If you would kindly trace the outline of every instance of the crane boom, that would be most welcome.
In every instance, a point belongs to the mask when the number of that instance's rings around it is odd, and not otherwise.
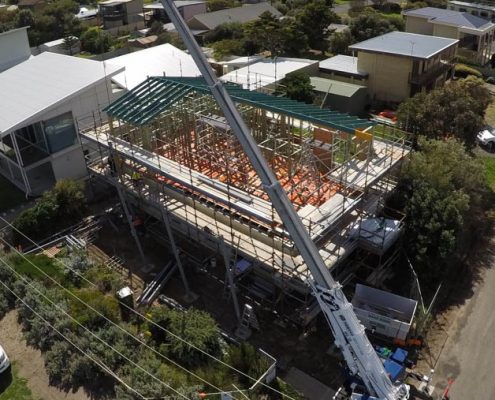
[[[333,333],[336,345],[342,352],[350,371],[354,374],[358,374],[363,381],[370,395],[382,400],[405,400],[409,398],[409,389],[407,385],[392,383],[385,370],[381,361],[368,340],[364,328],[357,318],[339,283],[333,279],[320,254],[284,190],[263,156],[249,129],[236,108],[233,101],[220,80],[216,76],[180,13],[172,0],[160,0],[164,8],[188,49],[231,128],[258,175],[265,190],[308,268],[312,277],[309,283]]]

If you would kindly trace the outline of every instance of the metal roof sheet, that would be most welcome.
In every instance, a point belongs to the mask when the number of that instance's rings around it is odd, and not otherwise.
[[[358,70],[357,57],[350,56],[344,55],[337,55],[319,62],[319,69],[324,69],[332,71],[342,72],[348,74],[363,77],[369,76],[367,72]]]
[[[212,94],[203,78],[179,78],[151,77],[104,109],[108,115],[134,125],[144,125],[150,122],[161,113],[192,91],[207,94]],[[373,122],[326,109],[324,110],[312,105],[299,102],[283,97],[278,97],[243,89],[239,85],[228,83],[224,85],[236,103],[247,104],[276,113],[286,115],[318,125],[340,130],[350,133],[354,133],[355,129],[373,126]]]
[[[449,0],[448,3],[451,4],[461,6],[468,8],[478,9],[483,10],[489,11],[493,11],[495,10],[495,6],[487,4],[485,4],[474,2],[467,2],[455,0]]]
[[[434,23],[444,24],[483,31],[495,27],[495,24],[494,24],[487,20],[473,15],[469,13],[437,8],[431,7],[425,7],[419,9],[404,11],[402,15],[408,16],[429,18],[427,19]]]
[[[0,137],[34,120],[48,110],[79,94],[86,89],[121,71],[122,67],[115,66],[110,63],[90,60],[48,52],[44,52],[21,63],[5,71],[0,74],[0,125]]]
[[[359,85],[318,77],[310,77],[311,83],[315,91],[317,91],[336,95],[346,97],[351,97],[360,91],[366,91],[368,87]]]
[[[267,11],[268,11],[278,18],[283,15],[275,8],[265,1],[257,4],[250,4],[239,7],[221,10],[213,12],[198,14],[191,18],[188,22],[188,24],[193,20],[197,21],[207,29],[211,30],[222,24],[235,22],[242,23],[246,23],[257,19],[262,14]]]
[[[242,85],[243,88],[250,90],[256,90],[284,79],[287,74],[301,69],[313,64],[317,63],[317,61],[308,59],[276,57],[276,59],[266,58],[242,68],[233,71],[219,78],[225,82],[230,82]]]
[[[208,1],[204,0],[178,0],[174,1],[174,3],[178,9],[179,8],[205,3]],[[142,9],[164,9],[163,4],[159,2],[154,2],[156,3],[145,4]]]
[[[124,71],[114,76],[112,80],[122,88],[131,89],[138,85],[149,76],[175,76],[190,77],[201,76],[200,72],[191,56],[183,51],[167,43],[127,54],[111,59],[111,64],[125,67]]]
[[[428,59],[447,48],[456,44],[459,40],[440,37],[395,31],[349,46],[349,49],[353,50],[380,53],[402,56],[420,59]]]

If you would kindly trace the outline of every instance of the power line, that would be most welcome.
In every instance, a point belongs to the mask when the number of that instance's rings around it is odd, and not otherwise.
[[[164,355],[119,325],[112,321],[100,312],[77,296],[71,291],[66,288],[53,278],[47,274],[21,253],[2,238],[0,240],[12,249],[32,265],[49,279],[69,294],[108,322],[116,327],[127,335],[159,356],[171,363],[185,372],[191,375],[205,384],[219,391],[223,390],[216,386],[168,357]],[[67,266],[67,268],[81,276],[74,270]],[[62,265],[65,265],[58,260]],[[6,263],[0,259],[4,264]],[[14,272],[19,275],[15,270]],[[96,287],[92,282],[91,284]]]
[[[71,316],[68,312],[62,309],[59,305],[55,303],[49,298],[34,286],[33,283],[19,273],[9,264],[4,260],[0,257],[0,261],[26,283],[30,287],[36,291],[37,293],[67,316],[74,322],[99,341],[106,346],[111,349],[120,356],[148,375],[155,380],[185,399],[188,400],[188,398],[184,395],[169,385],[158,378],[123,354],[112,346],[106,342],[93,332],[82,324],[75,318]],[[39,271],[43,271],[42,270],[38,268]],[[66,291],[71,292],[66,289]],[[106,317],[104,317],[109,321]]]
[[[87,352],[82,349],[76,344],[61,332],[42,316],[29,305],[18,295],[9,287],[5,283],[0,281],[0,284],[28,308],[39,318],[65,340],[80,352],[86,357],[92,361],[101,368],[107,373],[115,379],[127,389],[132,392],[136,394],[144,400],[147,398],[140,393],[140,392],[133,388],[125,382],[123,380],[101,361],[94,358]]]
[[[239,374],[255,383],[259,384],[264,387],[282,396],[291,400],[295,400],[294,398],[280,391],[240,370],[224,361],[191,343],[160,325],[126,304],[122,302],[122,306],[131,312],[147,321],[155,327],[159,329],[213,360]],[[0,220],[1,220],[17,232],[40,250],[44,250],[41,246],[26,235],[10,223],[0,216]],[[83,280],[94,287],[98,287],[96,284],[89,280],[83,275],[58,259],[54,259],[63,266],[78,276]],[[31,260],[27,259],[24,254],[20,252],[12,245],[4,239],[0,238],[4,243],[38,269],[40,269],[33,264]],[[222,390],[210,384],[208,384],[217,390],[221,391]],[[75,296],[72,292],[68,292],[73,296]],[[205,382],[200,376],[199,379]],[[121,330],[121,327],[117,325]],[[50,276],[49,278],[53,280]],[[156,352],[153,348],[152,350]],[[167,357],[162,355],[162,357]]]

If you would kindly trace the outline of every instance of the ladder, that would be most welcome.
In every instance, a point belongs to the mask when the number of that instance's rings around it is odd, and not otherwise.
[[[254,311],[253,307],[248,304],[245,304],[242,316],[240,322],[239,326],[235,333],[236,337],[242,340],[247,340],[251,336],[252,332],[251,327],[259,331],[260,329],[259,323]]]

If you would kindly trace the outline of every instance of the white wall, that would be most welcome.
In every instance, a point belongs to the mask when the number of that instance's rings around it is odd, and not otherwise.
[[[15,65],[28,59],[31,54],[27,33],[27,29],[21,28],[2,33],[0,35],[0,72],[1,72]]]
[[[79,145],[74,148],[67,149],[54,155],[52,161],[52,166],[55,178],[57,181],[63,179],[77,179],[85,177],[87,175],[87,171],[83,153]]]
[[[54,108],[30,123],[47,120],[70,111],[73,115],[76,125],[76,129],[82,130],[85,127],[91,127],[94,125],[93,112],[98,116],[99,111],[116,99],[118,96],[112,93],[111,88],[110,77],[108,79],[90,88],[74,98],[59,106]],[[83,151],[79,143],[50,156],[51,158],[51,163],[56,180],[65,179],[78,179],[87,176],[87,171],[84,159]],[[103,119],[106,119],[106,115],[102,112]]]

